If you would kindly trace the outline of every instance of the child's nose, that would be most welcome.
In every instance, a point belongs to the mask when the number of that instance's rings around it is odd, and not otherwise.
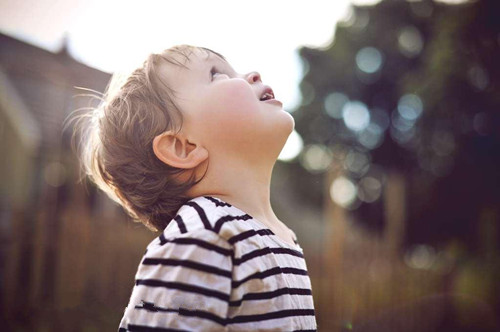
[[[261,81],[261,75],[257,72],[255,71],[248,74],[247,77],[248,82],[253,83]]]

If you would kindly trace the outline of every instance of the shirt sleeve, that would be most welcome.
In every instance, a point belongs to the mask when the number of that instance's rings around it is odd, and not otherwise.
[[[204,229],[194,231],[170,238],[166,238],[162,235],[149,246],[138,268],[131,297],[120,324],[119,331],[138,331],[160,329],[218,331],[226,330],[226,322],[231,291],[233,248],[228,242],[214,232]]]

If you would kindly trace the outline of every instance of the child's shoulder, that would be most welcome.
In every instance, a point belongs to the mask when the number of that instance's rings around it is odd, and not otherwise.
[[[253,217],[228,203],[221,200],[221,199],[210,196],[199,196],[184,203],[159,237],[167,238],[182,237],[197,234],[204,234],[210,238],[217,237],[222,239],[231,243],[231,239],[244,232],[254,230],[256,226],[251,221]]]

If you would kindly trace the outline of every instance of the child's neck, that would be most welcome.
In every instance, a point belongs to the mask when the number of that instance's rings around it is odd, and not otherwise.
[[[269,196],[269,186],[267,191],[251,190],[245,189],[245,196],[238,194],[236,195],[212,194],[212,196],[220,199],[236,207],[246,213],[250,215],[284,241],[293,246],[294,244],[294,240],[289,228],[281,221],[276,216],[271,206]],[[260,194],[261,192],[265,192],[265,194]]]
[[[210,168],[205,177],[196,187],[191,196],[211,195],[220,199],[240,209],[271,228],[282,227],[282,223],[278,219],[273,210],[270,201],[270,187],[272,171],[274,164],[257,167],[256,165],[235,166],[228,167],[228,164],[218,167],[211,162]]]

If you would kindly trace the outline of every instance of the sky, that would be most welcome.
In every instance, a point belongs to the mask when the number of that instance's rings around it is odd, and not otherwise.
[[[303,75],[303,69],[297,50],[302,46],[324,48],[332,42],[335,26],[338,21],[349,16],[349,4],[373,4],[378,0],[311,0],[307,1],[287,0],[260,0],[246,1],[224,0],[198,1],[144,0],[140,1],[110,0],[1,0],[0,5],[0,28],[1,32],[54,52],[60,49],[64,39],[67,38],[70,52],[74,58],[88,65],[107,72],[127,72],[141,64],[148,53],[160,51],[176,44],[189,44],[207,47],[223,54],[237,71],[243,73],[256,70],[261,74],[263,82],[273,88],[277,99],[282,101],[286,110],[293,112],[300,102],[299,83]]]

